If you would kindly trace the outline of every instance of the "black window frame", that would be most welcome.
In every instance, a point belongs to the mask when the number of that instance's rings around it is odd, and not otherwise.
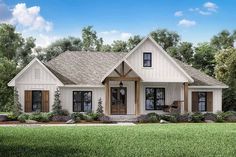
[[[144,52],[143,55],[143,67],[152,67],[152,53],[150,52]],[[145,55],[150,55],[150,60],[149,59],[145,59]],[[150,62],[150,65],[145,65],[146,60],[147,61],[151,61]]]
[[[199,112],[207,112],[207,92],[202,92],[198,92],[198,109]],[[200,107],[199,107],[201,102],[205,102],[205,109],[204,110],[200,110],[199,108],[202,108]],[[205,97],[205,101],[203,101],[201,100],[200,102],[200,96],[202,93],[204,93]]]
[[[41,112],[42,110],[42,102],[43,104],[42,97],[42,91],[40,90],[33,90],[32,93],[32,112]],[[40,106],[40,110],[38,111],[39,110],[34,110],[34,107],[33,106],[35,101],[34,100],[34,93],[36,93],[37,92],[41,93]]]
[[[73,112],[86,112],[88,111],[84,111],[84,93],[89,92],[91,92],[91,104],[91,108],[89,112],[93,111],[92,110],[92,102],[93,96],[92,95],[93,95],[92,91],[73,91],[72,95],[73,93],[73,101],[72,99],[73,103]],[[74,101],[74,97],[75,93],[74,95],[75,92],[81,92],[81,101],[80,99],[81,105],[81,111],[75,111],[75,107],[74,107],[76,102],[78,101]]]
[[[166,98],[165,92],[165,88],[161,87],[146,87],[145,90],[145,110],[150,110],[148,111],[155,110],[163,110],[165,107],[165,103],[166,99],[165,96]],[[154,89],[154,109],[148,109],[147,106],[146,102],[147,98],[146,89]],[[164,99],[164,105],[160,106],[159,106],[156,104],[157,100],[156,96],[157,92],[157,88],[158,89],[164,90],[163,91],[164,98],[161,99]]]

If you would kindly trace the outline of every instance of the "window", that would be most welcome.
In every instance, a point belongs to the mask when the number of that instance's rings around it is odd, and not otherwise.
[[[207,98],[207,93],[205,92],[199,92],[198,95],[198,111],[201,112],[205,112],[206,110],[207,103],[207,99],[206,96]]]
[[[92,109],[92,92],[90,91],[73,91],[73,112],[90,112]]]
[[[35,112],[41,112],[42,106],[42,91],[32,91],[32,111]]]
[[[143,53],[143,67],[152,67],[152,53],[148,52],[144,52],[146,53]]]
[[[146,88],[145,91],[145,106],[146,110],[162,110],[164,108],[165,102],[165,89],[163,88]]]
[[[40,79],[40,69],[36,69],[34,70],[35,72],[35,79]]]

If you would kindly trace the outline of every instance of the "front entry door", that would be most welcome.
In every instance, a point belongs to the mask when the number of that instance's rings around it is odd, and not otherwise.
[[[127,88],[125,87],[111,87],[111,114],[114,115],[123,115],[127,114]]]

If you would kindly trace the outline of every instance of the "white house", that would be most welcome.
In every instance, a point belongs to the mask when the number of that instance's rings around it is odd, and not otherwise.
[[[102,100],[106,115],[136,115],[145,114],[150,112],[167,113],[174,111],[181,112],[216,112],[222,110],[222,89],[228,86],[203,73],[171,57],[150,37],[145,37],[134,49],[127,53],[111,52],[64,52],[55,58],[44,64],[35,57],[31,62],[7,84],[16,88],[19,93],[19,99],[24,108],[24,112],[31,112],[38,111],[47,112],[51,111],[54,98],[54,92],[58,87],[61,93],[60,99],[62,103],[62,107],[70,112],[81,112],[96,111],[99,98]]]

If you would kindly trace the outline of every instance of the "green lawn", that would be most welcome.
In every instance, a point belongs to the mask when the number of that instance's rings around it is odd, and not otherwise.
[[[51,156],[59,157],[64,156],[77,156],[81,157],[85,156],[89,157],[96,156],[109,156],[113,157],[136,156],[144,157],[145,156],[228,156],[236,157],[236,124],[205,124],[171,124],[165,125],[155,124],[151,124],[131,126],[116,126],[94,127],[0,127],[0,157],[11,156],[23,156],[27,157],[42,156],[42,157]]]

